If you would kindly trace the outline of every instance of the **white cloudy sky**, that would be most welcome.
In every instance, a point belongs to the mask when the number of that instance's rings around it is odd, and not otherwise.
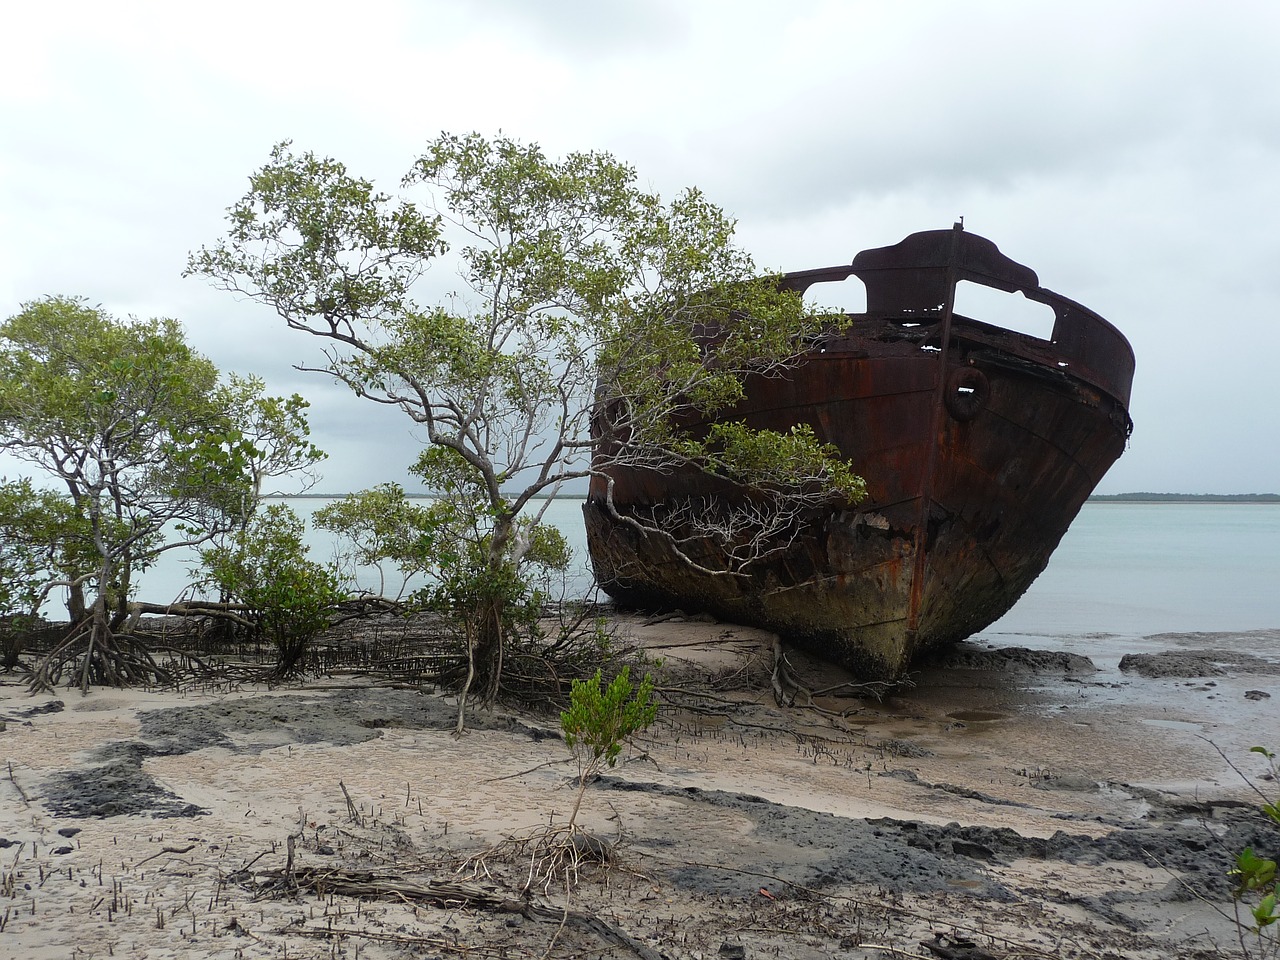
[[[948,227],[956,217],[1038,272],[1042,283],[1102,313],[1128,335],[1138,356],[1132,444],[1099,491],[1280,492],[1276,406],[1277,304],[1280,300],[1280,5],[1269,0],[1035,3],[1028,0],[945,2],[765,2],[761,0],[557,0],[148,3],[46,2],[8,4],[0,44],[0,307],[6,316],[46,293],[81,295],[117,314],[176,316],[221,368],[260,374],[278,391],[300,391],[312,399],[315,437],[331,455],[321,488],[341,491],[403,476],[416,444],[401,421],[291,368],[312,349],[263,310],[180,275],[189,252],[220,237],[224,213],[278,139],[338,158],[391,191],[427,139],[442,130],[502,133],[540,142],[550,152],[603,148],[638,167],[642,180],[668,195],[692,183],[739,218],[739,240],[765,266],[789,270],[845,262],[859,249],[892,244],[913,231]]]

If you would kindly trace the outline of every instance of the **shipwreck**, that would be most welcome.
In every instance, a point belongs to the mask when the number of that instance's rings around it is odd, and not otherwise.
[[[866,307],[844,331],[825,337],[786,377],[749,379],[746,398],[733,413],[754,427],[782,430],[807,422],[821,439],[835,444],[867,483],[865,501],[806,519],[804,532],[784,551],[742,576],[700,574],[661,536],[645,535],[611,517],[603,505],[604,481],[595,479],[584,507],[589,552],[599,584],[618,604],[635,608],[701,610],[729,621],[763,627],[818,655],[875,678],[897,678],[924,651],[965,639],[1004,615],[1038,576],[1091,492],[1125,448],[1133,425],[1128,410],[1135,356],[1127,340],[1112,324],[1080,304],[1041,287],[1036,272],[1004,256],[994,243],[956,227],[914,234],[894,246],[862,251],[850,264],[783,274],[782,283],[799,292],[856,275],[866,289]],[[956,308],[957,285],[964,281],[1023,296],[1052,309],[1052,331],[1039,336],[960,314]],[[676,488],[684,495],[703,481],[693,474],[656,478],[641,471],[610,468],[618,513],[645,509]],[[718,545],[708,540],[700,548],[713,554]]]

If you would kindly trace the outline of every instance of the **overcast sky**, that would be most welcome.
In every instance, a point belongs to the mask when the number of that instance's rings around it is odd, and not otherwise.
[[[1137,354],[1132,443],[1098,491],[1280,492],[1276,308],[1280,298],[1280,3],[1258,2],[818,2],[552,0],[173,3],[42,2],[9,5],[0,42],[0,302],[4,317],[46,294],[80,295],[118,315],[176,316],[195,345],[225,370],[259,374],[278,392],[300,391],[311,400],[315,440],[330,453],[320,489],[337,492],[397,479],[418,448],[404,421],[290,366],[314,358],[313,347],[263,309],[180,275],[189,252],[220,238],[224,215],[277,140],[338,158],[391,192],[427,140],[443,130],[506,134],[541,143],[549,153],[602,148],[637,167],[642,182],[667,195],[694,184],[739,220],[739,239],[762,266],[788,270],[845,263],[860,249],[892,244],[914,231],[949,227],[956,218],[1038,273],[1042,284],[1102,313],[1128,336]]]

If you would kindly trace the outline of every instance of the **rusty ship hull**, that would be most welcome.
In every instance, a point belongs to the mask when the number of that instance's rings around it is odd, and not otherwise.
[[[748,381],[745,401],[733,412],[753,427],[783,430],[807,422],[821,440],[835,444],[866,482],[868,496],[858,504],[812,516],[790,548],[742,576],[700,575],[661,537],[641,535],[612,519],[603,505],[604,481],[595,480],[584,508],[589,551],[599,584],[622,606],[706,611],[726,620],[767,628],[824,658],[850,666],[866,677],[898,678],[922,652],[972,636],[1007,612],[1038,576],[1090,493],[1125,448],[1132,424],[1127,410],[1135,360],[1127,340],[1109,322],[1077,303],[1040,287],[1035,273],[957,224],[954,229],[913,234],[898,245],[861,252],[849,265],[783,275],[783,283],[798,291],[855,274],[867,288],[867,309],[844,331],[825,339],[786,377]],[[960,314],[954,310],[956,285],[961,279],[1024,296],[1053,308],[1053,332],[1047,340]],[[643,510],[671,496],[736,495],[708,477],[611,469],[617,511]],[[707,539],[693,547],[711,567],[719,545]]]

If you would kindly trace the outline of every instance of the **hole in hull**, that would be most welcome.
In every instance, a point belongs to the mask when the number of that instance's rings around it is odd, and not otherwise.
[[[999,326],[1047,341],[1052,340],[1055,317],[1053,309],[1047,305],[1028,299],[1019,292],[1009,293],[962,279],[956,286],[954,313],[968,318]]]
[[[851,276],[841,281],[822,282],[811,285],[806,291],[804,297],[807,304],[828,310],[834,310],[849,314],[864,314],[867,309],[867,297],[865,284],[857,276]]]

